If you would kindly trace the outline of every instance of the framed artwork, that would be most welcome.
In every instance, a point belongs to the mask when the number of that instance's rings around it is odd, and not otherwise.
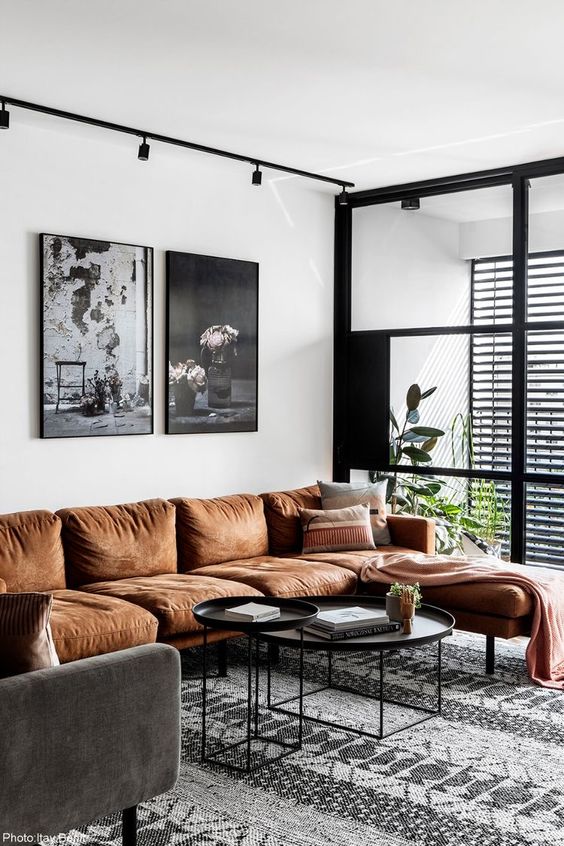
[[[167,329],[166,434],[213,432],[248,432],[257,431],[258,318],[258,264],[254,262],[168,251],[167,256]]]
[[[46,438],[147,434],[153,433],[153,253],[152,248],[62,235],[40,234],[41,297],[41,359],[40,436]]]

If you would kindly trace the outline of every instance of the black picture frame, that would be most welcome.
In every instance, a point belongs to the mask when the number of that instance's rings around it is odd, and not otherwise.
[[[39,238],[40,262],[40,293],[39,432],[42,439],[154,434],[154,372],[153,291],[154,253],[152,247],[86,237],[40,233]]]
[[[258,428],[258,339],[259,317],[259,266],[257,262],[191,253],[166,251],[166,340],[165,379],[165,434],[187,434],[221,432],[256,432]],[[190,361],[205,372],[205,384],[190,392],[186,385],[186,371],[176,382],[180,366]],[[201,343],[202,334],[215,327],[216,333],[207,337],[213,344],[224,329],[225,345],[216,351]],[[174,368],[173,382],[169,381],[170,365]],[[231,329],[238,333],[236,339],[228,334]]]

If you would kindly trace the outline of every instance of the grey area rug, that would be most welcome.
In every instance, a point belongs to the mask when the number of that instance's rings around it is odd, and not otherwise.
[[[422,846],[524,846],[528,844],[564,844],[564,694],[530,684],[524,668],[524,643],[498,642],[496,675],[484,676],[484,638],[458,633],[443,645],[443,715],[381,742],[306,721],[303,749],[250,775],[237,775],[215,765],[200,765],[201,721],[201,681],[188,678],[199,670],[199,649],[184,655],[182,772],[175,790],[140,807],[139,846],[174,844],[197,846]],[[209,736],[216,749],[238,736],[246,687],[246,656],[243,640],[231,643],[229,678],[211,681]],[[436,654],[433,648],[389,655],[386,667],[387,692],[395,698],[433,705]],[[377,702],[327,691],[308,700],[309,712],[371,730],[376,724]],[[364,653],[335,659],[334,680],[368,691],[377,687],[376,667]],[[70,834],[64,843],[117,846],[121,841],[117,815]],[[275,676],[277,694],[296,693],[295,654],[285,650]],[[263,710],[260,729],[268,735],[293,740],[295,725],[293,719]],[[305,659],[308,684],[313,685],[325,676],[324,658],[312,653]],[[387,730],[413,715],[391,705],[387,711]],[[269,756],[278,751],[273,745],[259,745],[256,755]]]

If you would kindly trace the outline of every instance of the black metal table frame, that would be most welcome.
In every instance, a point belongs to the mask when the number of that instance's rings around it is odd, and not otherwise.
[[[266,736],[262,736],[259,732],[259,688],[260,674],[259,649],[261,637],[259,632],[243,632],[248,640],[247,657],[247,697],[246,736],[241,740],[222,747],[213,753],[207,753],[207,664],[208,626],[204,624],[202,670],[202,741],[201,762],[218,764],[233,771],[249,773],[283,758],[302,748],[303,736],[304,639],[302,630],[300,630],[299,663],[299,693],[291,701],[299,700],[298,711],[285,711],[291,716],[298,718],[298,742],[292,743]],[[252,766],[252,744],[257,741],[275,745],[287,750],[275,757],[269,757],[259,765]],[[231,750],[246,745],[246,765],[243,766],[219,759],[219,755],[224,755]],[[268,685],[267,700],[270,700],[270,650],[268,656]],[[253,683],[253,640],[255,641],[254,684]]]
[[[327,684],[310,691],[303,693],[303,656],[304,648],[302,631],[301,642],[301,665],[300,669],[301,681],[300,720],[306,720],[341,730],[349,731],[361,736],[381,740],[425,722],[441,714],[442,706],[442,638],[437,639],[437,708],[431,708],[411,703],[402,702],[384,696],[384,652],[396,650],[374,648],[371,652],[379,651],[379,684],[378,695],[362,692],[356,689],[343,685],[334,684],[332,678],[332,658],[333,652],[338,650],[327,649],[328,663],[328,671]],[[308,697],[330,689],[346,692],[368,699],[379,701],[379,733],[372,732],[312,716],[304,713],[303,700]],[[393,704],[408,709],[424,712],[425,716],[386,733],[384,729],[384,704]],[[296,700],[296,695],[273,703],[271,692],[271,663],[269,650],[267,666],[267,704],[270,709],[278,713],[295,715],[295,711],[282,707]],[[317,647],[315,651],[321,651]]]

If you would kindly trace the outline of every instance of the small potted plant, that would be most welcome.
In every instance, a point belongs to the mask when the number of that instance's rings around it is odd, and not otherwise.
[[[191,359],[184,362],[180,362],[173,366],[169,361],[169,388],[174,396],[176,416],[188,416],[193,414],[196,394],[205,392],[207,381],[204,369]]]
[[[403,618],[401,610],[401,602],[406,593],[411,597],[416,609],[421,606],[421,590],[418,582],[413,585],[405,585],[397,582],[392,584],[386,596],[386,613],[391,620],[403,622]]]

